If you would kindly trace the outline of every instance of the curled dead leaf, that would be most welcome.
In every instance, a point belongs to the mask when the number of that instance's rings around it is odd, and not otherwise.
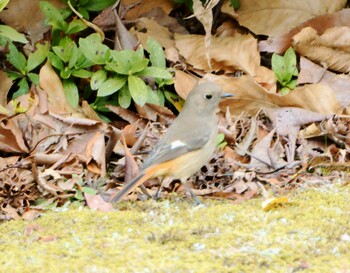
[[[289,202],[289,198],[286,196],[281,196],[283,197],[274,198],[270,198],[262,202],[262,207],[264,211],[268,211],[277,206],[278,205],[285,204]]]

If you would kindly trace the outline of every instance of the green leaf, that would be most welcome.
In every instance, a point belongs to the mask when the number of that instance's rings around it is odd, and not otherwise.
[[[14,81],[20,78],[23,78],[23,74],[22,76],[20,73],[12,71],[7,71],[7,76],[13,81]]]
[[[184,104],[184,100],[182,98],[175,94],[167,91],[164,91],[164,94],[167,100],[180,112]]]
[[[162,46],[154,39],[150,37],[147,41],[147,51],[148,51],[150,55],[150,59],[152,66],[161,68],[165,68],[166,67],[166,63],[165,56]]]
[[[78,69],[88,68],[94,65],[94,62],[93,62],[86,58],[79,48],[77,52],[77,55],[78,57],[76,61],[75,68]]]
[[[288,92],[292,91],[287,87],[285,87],[281,88],[280,92],[281,90],[281,95],[285,96],[286,95],[290,93]]]
[[[153,90],[152,89],[150,86],[147,86],[147,90],[148,96],[147,103],[155,104],[157,105],[161,105],[160,97],[158,96],[158,92]]]
[[[158,90],[157,93],[159,104],[160,105],[164,106],[165,104],[165,100],[164,93],[162,91]]]
[[[27,77],[28,75],[28,77],[34,85],[39,86],[39,75],[34,73],[28,73]]]
[[[94,73],[93,74],[91,78],[90,85],[90,86],[92,90],[96,90],[99,89],[102,83],[105,82],[105,81],[107,77],[107,73],[106,71],[102,69],[103,70],[99,70]]]
[[[68,37],[65,37],[61,39],[58,46],[51,47],[56,55],[65,63],[69,62],[72,58],[76,61],[78,56],[73,56],[77,51],[77,47],[74,41],[72,40]]]
[[[64,62],[68,62],[69,58],[67,55],[68,49],[67,51],[64,47],[60,46],[55,46],[53,47],[52,48],[53,52]]]
[[[62,79],[66,79],[70,78],[71,74],[72,74],[72,70],[71,70],[66,67],[62,70],[60,70],[60,76]]]
[[[298,76],[298,71],[296,65],[297,67],[297,60],[295,52],[293,48],[291,47],[284,53],[285,66],[288,71],[288,72],[294,76]]]
[[[108,63],[106,67],[106,68],[123,75],[131,75],[137,72],[139,72],[146,68],[148,63],[148,60],[144,58],[143,54],[143,50],[141,56],[140,52],[136,52],[132,50],[114,51],[115,50],[111,51],[111,56],[113,60],[113,61]]]
[[[39,42],[36,46],[37,48],[35,52],[30,54],[28,58],[26,71],[30,71],[34,69],[38,66],[47,58],[49,51],[49,45],[46,41],[44,44],[39,44]]]
[[[89,0],[86,4],[82,5],[86,10],[93,11],[99,11],[103,10],[108,7],[114,4],[115,2],[115,0],[98,0],[100,1],[93,0]]]
[[[78,89],[75,83],[71,80],[63,80],[63,86],[66,97],[70,105],[75,109],[77,109],[79,102],[79,94]]]
[[[78,12],[82,15],[84,19],[89,20],[90,17],[89,14],[88,10],[84,9],[86,8],[80,7],[78,8]]]
[[[61,12],[54,6],[48,2],[44,1],[41,1],[39,5],[41,10],[44,14],[47,19],[48,24],[54,27],[55,28],[65,31],[67,30],[68,26],[64,19],[65,19]]]
[[[0,25],[0,35],[1,35],[11,40],[12,41],[23,43],[28,43],[28,41],[23,34],[22,34],[18,32],[14,29],[11,27],[4,25]]]
[[[231,5],[234,9],[235,10],[239,9],[240,7],[240,0],[230,0],[231,4]]]
[[[126,78],[124,77],[117,77],[118,76],[108,79],[104,82],[103,82],[98,90],[97,95],[99,97],[104,97],[112,94],[118,91],[124,84],[125,86]]]
[[[108,59],[109,54],[108,53],[110,50],[107,46],[102,44],[100,35],[96,33],[94,33],[85,38],[80,38],[79,40],[79,44],[81,52],[83,53],[85,57],[91,61],[96,64],[105,64],[107,59]]]
[[[12,43],[10,43],[9,48],[9,54],[7,54],[7,58],[10,63],[18,70],[20,71],[20,73],[24,75],[26,72],[26,68],[27,62],[25,57],[23,53],[19,52],[15,45]]]
[[[72,70],[72,75],[79,78],[83,78],[86,79],[91,77],[92,73],[93,72],[83,69],[80,69],[76,70]]]
[[[293,76],[297,76],[298,75],[298,71],[296,65],[297,64],[296,55],[293,49],[289,48],[285,53],[283,57],[276,54],[273,54],[271,62],[272,62],[272,68],[276,76],[279,83],[283,86],[287,86],[292,80]]]
[[[9,0],[0,0],[0,11],[2,11],[6,6],[9,2]]]
[[[127,85],[124,85],[120,90],[118,93],[118,102],[120,106],[124,108],[128,108],[130,106],[131,102],[131,96]]]
[[[293,80],[292,80],[285,85],[285,87],[288,87],[290,89],[294,89],[295,88],[297,84],[297,80],[295,79]]]
[[[48,57],[51,65],[59,70],[63,70],[64,69],[64,65],[62,61],[58,56],[51,52],[49,52]]]
[[[66,33],[67,34],[73,34],[81,31],[86,29],[87,27],[81,19],[76,19],[78,20],[73,20],[73,21],[69,23]]]
[[[29,86],[27,80],[24,78],[22,79],[18,82],[18,85],[19,89],[14,93],[12,97],[13,99],[17,98],[22,95],[27,94],[29,90]]]
[[[148,96],[147,87],[144,81],[140,78],[136,76],[129,76],[128,79],[128,83],[129,91],[135,103],[140,104],[138,105],[142,106],[147,102]]]
[[[137,74],[140,76],[152,77],[162,79],[171,79],[172,77],[171,73],[170,73],[166,70],[162,68],[156,67],[146,67],[144,70]]]
[[[71,69],[77,64],[79,56],[79,52],[80,53],[78,48],[76,44],[75,43],[74,41],[72,44],[70,44],[71,51],[72,53],[71,57],[68,62],[68,67]]]

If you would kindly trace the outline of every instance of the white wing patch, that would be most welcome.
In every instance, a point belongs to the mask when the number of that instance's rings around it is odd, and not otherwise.
[[[175,149],[177,148],[186,146],[186,144],[179,140],[177,140],[171,143],[171,149]]]

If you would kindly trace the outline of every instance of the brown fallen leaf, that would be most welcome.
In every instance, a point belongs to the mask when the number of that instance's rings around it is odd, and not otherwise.
[[[303,22],[317,16],[338,11],[344,8],[346,4],[346,0],[336,0],[332,1],[318,0],[299,0],[289,1],[267,0],[240,0],[240,8],[236,11],[238,15],[238,22],[253,32],[258,35],[266,35],[275,37],[284,33]]]
[[[21,217],[22,217],[22,219],[27,221],[31,221],[35,219],[36,219],[42,215],[43,211],[43,210],[40,209],[30,208],[27,207],[23,213]]]
[[[5,107],[7,103],[7,94],[11,87],[13,82],[8,76],[6,72],[2,71],[0,71],[0,83],[1,81],[0,90],[0,106]],[[0,109],[0,114],[2,113],[1,108]]]
[[[44,23],[45,19],[46,19],[44,15],[41,11],[39,5],[40,0],[12,0],[6,5],[6,9],[2,10],[0,14],[0,18],[3,23],[14,28],[18,31],[28,34],[32,44],[34,44],[43,38],[43,34],[48,31],[50,27]],[[58,8],[64,7],[66,6],[62,1],[58,0],[49,0],[47,1]]]
[[[181,70],[178,70],[178,68],[175,72],[174,82],[174,86],[177,93],[181,98],[186,99],[187,96],[192,89],[197,85],[198,81],[198,79],[194,76]]]
[[[350,27],[350,22],[348,19],[350,15],[350,9],[343,9],[340,11],[329,14],[322,15],[307,21],[294,28],[287,33],[281,35],[276,37],[271,37],[267,40],[259,42],[259,51],[274,52],[281,54],[285,52],[291,45],[292,41],[292,37],[306,27],[311,27],[316,30],[319,35],[321,35],[328,29],[337,26],[346,26]]]
[[[205,40],[204,36],[200,35],[187,35],[175,34],[175,39],[176,47],[181,55],[185,58],[187,63],[191,64],[194,68],[206,71],[218,71],[223,70],[227,73],[241,70],[250,75],[255,77],[257,68],[260,66],[260,57],[257,48],[257,40],[251,35],[244,35],[238,34],[233,37],[211,37],[211,42],[209,51],[211,63],[211,68],[208,64],[206,55]]]
[[[105,106],[114,113],[123,119],[131,124],[132,124],[138,121],[140,119],[139,124],[142,128],[146,127],[147,123],[147,121],[143,119],[137,114],[133,111],[118,106],[110,105]]]
[[[337,74],[327,70],[323,67],[301,56],[300,63],[300,70],[298,78],[298,83],[302,84],[305,83],[321,83],[328,86],[333,90],[338,101],[341,106],[341,108],[345,108],[345,115],[350,113],[349,105],[350,107],[350,76],[343,74]]]
[[[66,115],[70,114],[77,113],[70,105],[67,100],[63,87],[62,83],[60,79],[51,66],[48,61],[40,70],[39,74],[40,82],[40,88],[48,94],[48,98],[50,105],[49,109],[53,112],[59,114],[66,114]]]
[[[138,18],[143,14],[155,8],[156,7],[160,7],[166,14],[170,13],[174,6],[174,2],[171,0],[161,0],[163,1],[155,0],[146,0],[148,1],[142,0],[122,0],[121,3],[124,7],[132,7],[130,8],[125,16],[125,19],[129,20],[133,20]]]
[[[200,21],[204,28],[205,32],[205,36],[204,40],[205,46],[205,54],[207,61],[208,67],[211,68],[211,58],[210,53],[211,37],[211,33],[213,21],[213,14],[212,9],[218,4],[219,0],[211,0],[207,2],[205,6],[203,6],[203,3],[199,0],[193,0],[193,6],[192,4],[193,11],[193,15],[190,16],[185,19],[188,19],[194,17],[196,17],[198,21]]]
[[[142,17],[137,20],[135,27],[135,29],[130,29],[130,32],[136,35],[140,42],[144,48],[147,48],[147,40],[151,37],[158,41],[165,49],[173,48],[175,44],[171,33],[167,27],[161,25],[156,21],[155,20],[150,18]]]
[[[292,38],[292,44],[294,49],[301,55],[317,63],[321,63],[329,69],[344,73],[350,72],[350,34],[349,36],[350,27],[337,27],[328,29],[320,36],[318,35],[316,30],[310,27],[306,27]]]
[[[84,193],[84,196],[88,206],[90,209],[97,210],[101,212],[109,212],[114,211],[114,209],[111,203],[106,202],[100,195],[93,195],[86,193]]]
[[[29,151],[24,140],[22,132],[18,127],[18,123],[15,120],[11,119],[2,119],[4,120],[0,120],[0,150],[5,152],[12,153],[28,153]]]
[[[89,138],[85,147],[85,155],[87,159],[87,166],[88,170],[94,173],[98,174],[103,177],[106,173],[106,158],[104,134],[100,133],[101,132],[97,132],[92,134],[92,137]]]
[[[282,96],[270,93],[257,83],[252,77],[245,75],[237,78],[224,76],[219,76],[211,74],[206,74],[203,78],[210,81],[213,81],[221,85],[226,92],[236,94],[233,98],[222,102],[221,106],[225,107],[229,106],[231,113],[237,115],[246,112],[254,115],[262,108],[289,107],[296,107],[306,109],[317,113],[326,114],[342,113],[343,109],[337,99],[333,90],[327,86],[322,84],[312,84],[303,86],[295,89],[286,96]]]

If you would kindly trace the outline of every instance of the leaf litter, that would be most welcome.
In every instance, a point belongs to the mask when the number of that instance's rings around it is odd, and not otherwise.
[[[275,0],[261,1],[253,7],[251,1],[241,1],[241,8],[235,11],[226,0],[221,6],[217,1],[210,1],[205,7],[195,0],[194,18],[177,22],[192,15],[176,7],[172,1],[163,0],[156,3],[155,8],[144,1],[123,1],[117,9],[108,8],[94,19],[94,23],[105,31],[106,35],[114,35],[115,47],[136,49],[135,36],[146,49],[149,36],[163,45],[169,66],[175,71],[174,90],[184,99],[195,84],[202,81],[214,81],[221,85],[225,91],[235,94],[235,98],[222,102],[219,123],[219,128],[227,143],[217,150],[211,161],[188,181],[195,194],[208,198],[226,198],[235,203],[244,201],[260,194],[266,198],[263,208],[268,211],[273,205],[287,202],[290,191],[301,186],[319,186],[341,180],[344,184],[348,181],[349,163],[350,125],[348,113],[350,93],[347,67],[348,49],[348,26],[344,19],[348,12],[345,1],[335,1],[330,4],[319,0],[305,18],[296,12],[286,20],[266,20],[264,8],[268,3],[279,6],[285,13],[292,9],[287,2]],[[103,122],[85,100],[75,109],[66,98],[61,80],[47,62],[40,70],[40,87],[32,86],[29,93],[11,101],[5,98],[12,83],[1,73],[6,86],[2,87],[0,120],[0,219],[33,219],[46,209],[85,201],[90,208],[105,211],[114,210],[107,200],[138,172],[138,167],[175,117],[174,111],[159,105],[136,106],[136,111],[110,105],[109,109],[118,117],[110,123]],[[265,64],[263,51],[282,53],[290,46],[299,54],[299,67],[298,86],[287,95],[282,96],[271,66]],[[40,27],[35,34],[29,26],[16,20],[5,22],[30,36],[32,40],[41,40],[47,29]],[[183,190],[180,182],[167,180],[160,194],[164,197]],[[150,194],[155,194],[161,184],[157,178],[144,184]],[[10,6],[3,16],[21,18]],[[131,200],[146,198],[138,191],[126,197]],[[298,1],[297,5],[304,9],[310,6],[304,1]],[[218,12],[230,15],[217,17]],[[182,108],[180,100],[175,108]],[[42,24],[40,15],[36,20]]]

